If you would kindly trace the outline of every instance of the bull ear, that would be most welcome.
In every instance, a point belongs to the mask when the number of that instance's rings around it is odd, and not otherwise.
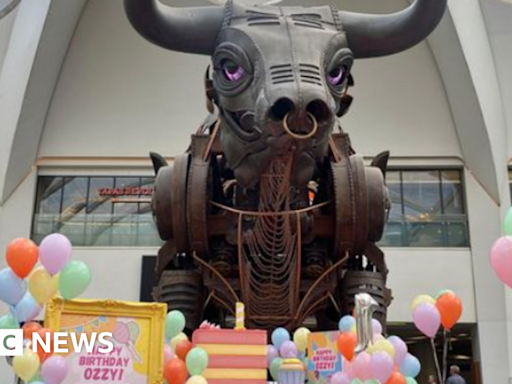
[[[158,153],[150,152],[150,156],[153,166],[155,174],[156,175],[157,175],[159,170],[163,167],[168,166],[168,163],[164,157]]]
[[[388,150],[377,155],[372,161],[371,166],[376,167],[380,169],[384,177],[385,178],[387,170],[387,167],[389,159],[390,153]]]
[[[221,29],[224,17],[224,7],[214,6],[177,8],[163,5],[157,0],[124,0],[125,11],[133,27],[145,38],[151,42],[163,48],[175,51],[208,55],[212,55],[215,45],[217,36]]]
[[[447,0],[415,0],[410,7],[398,13],[387,15],[374,15],[345,12],[339,12],[339,17],[347,35],[348,44],[356,58],[368,58],[389,55],[403,51],[417,44],[426,38],[438,25],[446,10]]]

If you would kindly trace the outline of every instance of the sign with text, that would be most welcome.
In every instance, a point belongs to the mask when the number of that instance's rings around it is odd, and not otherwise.
[[[338,350],[337,344],[337,340],[340,333],[336,330],[331,332],[320,332],[310,334],[308,338],[308,353],[307,376],[309,384],[330,384],[331,377],[334,373],[342,371],[342,357]]]

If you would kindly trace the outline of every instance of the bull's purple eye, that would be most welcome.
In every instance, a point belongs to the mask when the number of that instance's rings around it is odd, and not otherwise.
[[[225,77],[230,81],[235,82],[240,80],[245,74],[245,70],[241,66],[230,60],[225,60],[222,64],[222,70],[224,74]]]
[[[341,66],[330,71],[328,75],[328,80],[330,84],[334,86],[338,86],[342,84],[344,82],[345,78],[345,68]]]

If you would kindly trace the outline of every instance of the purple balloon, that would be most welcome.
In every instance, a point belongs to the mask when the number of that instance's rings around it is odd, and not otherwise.
[[[331,378],[330,384],[349,384],[350,382],[350,378],[346,373],[342,372],[336,372]]]
[[[394,370],[394,364],[393,360],[388,353],[384,352],[376,352],[371,358],[370,366],[372,374],[372,377],[378,380],[382,383],[386,383],[390,377]]]
[[[280,349],[280,354],[282,358],[296,358],[298,355],[298,350],[294,342],[292,341],[287,341],[282,344],[282,345]]]
[[[70,241],[66,236],[59,234],[51,234],[44,238],[39,247],[39,253],[40,261],[49,274],[53,276],[61,271],[71,258],[72,250],[72,245]]]
[[[279,357],[279,352],[275,346],[270,344],[271,345],[267,345],[267,366],[269,369],[271,365],[274,360],[275,359]]]
[[[429,303],[423,303],[416,308],[413,313],[413,317],[414,323],[419,330],[429,338],[434,338],[438,331],[441,323],[441,320],[439,310],[433,305]]]
[[[46,384],[61,384],[64,380],[68,374],[69,366],[67,360],[63,357],[55,355],[50,357],[43,363],[41,371],[41,375],[43,379]]]
[[[408,348],[406,344],[400,337],[396,336],[391,336],[387,339],[393,346],[395,350],[395,357],[394,359],[395,365],[400,366],[402,362],[407,355],[408,351]]]
[[[378,320],[374,319],[372,319],[372,328],[373,334],[382,334],[383,329],[381,324]]]

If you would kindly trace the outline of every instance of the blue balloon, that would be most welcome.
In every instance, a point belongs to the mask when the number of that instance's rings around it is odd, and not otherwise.
[[[271,335],[273,345],[279,350],[283,344],[287,341],[290,341],[290,335],[288,331],[284,328],[278,328],[273,331],[272,336]]]
[[[10,268],[6,268],[0,271],[0,300],[1,300],[10,305],[15,305],[19,303],[23,298],[26,292],[26,285],[25,281],[16,276]]]
[[[339,322],[339,329],[342,333],[349,332],[350,332],[352,328],[355,324],[355,319],[353,316],[347,315],[343,317],[342,317]]]
[[[421,370],[421,364],[419,360],[414,356],[408,353],[402,362],[400,368],[401,373],[405,376],[415,378],[418,376]]]
[[[32,321],[38,316],[42,309],[38,302],[34,299],[30,293],[26,293],[22,300],[14,307],[14,315],[19,323],[25,322]]]

